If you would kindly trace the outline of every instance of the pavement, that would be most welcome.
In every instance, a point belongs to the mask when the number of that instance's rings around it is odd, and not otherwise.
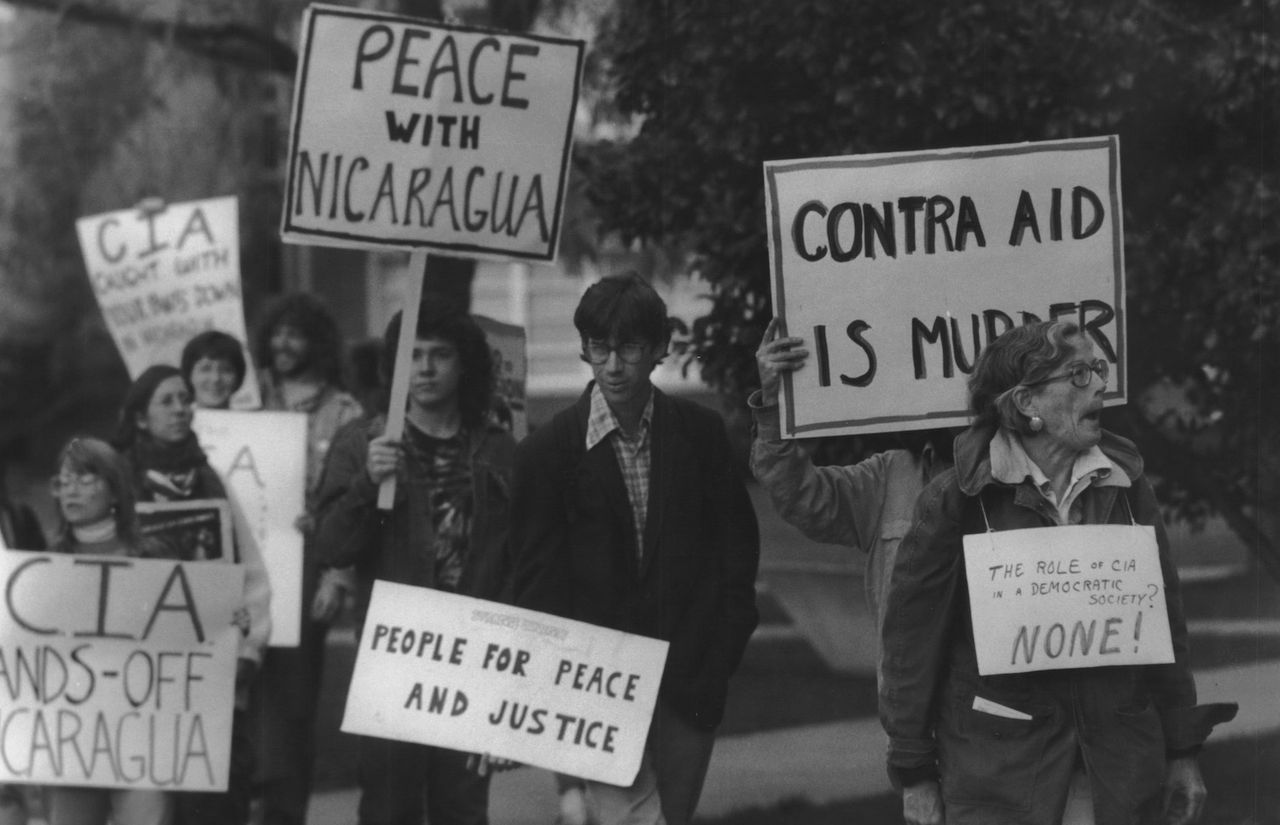
[[[717,742],[698,813],[700,818],[715,818],[748,808],[767,808],[792,799],[819,804],[876,796],[891,791],[884,768],[884,735],[876,718],[859,719],[723,737]],[[1195,671],[1201,702],[1238,701],[1241,710],[1236,719],[1215,729],[1213,743],[1280,732],[1280,660]],[[552,825],[557,799],[550,773],[538,769],[524,768],[496,776],[491,790],[490,817],[491,825]],[[353,789],[320,793],[313,797],[308,825],[354,825],[358,791]],[[1192,634],[1228,633],[1280,637],[1280,624],[1272,620],[1206,621],[1192,624]]]

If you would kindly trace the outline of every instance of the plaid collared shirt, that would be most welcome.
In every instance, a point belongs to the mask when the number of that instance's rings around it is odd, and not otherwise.
[[[632,510],[637,543],[637,561],[643,556],[644,542],[644,528],[647,517],[650,469],[652,464],[650,431],[654,404],[652,390],[643,411],[637,434],[633,439],[628,439],[608,405],[598,384],[593,384],[586,436],[586,449],[589,450],[608,437],[618,461]]]

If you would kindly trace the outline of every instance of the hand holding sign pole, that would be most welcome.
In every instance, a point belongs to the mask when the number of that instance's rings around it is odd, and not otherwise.
[[[396,351],[395,365],[391,388],[385,435],[398,439],[403,434],[408,396],[409,379],[412,368],[412,355],[420,309],[422,289],[428,257],[426,250],[415,250],[410,256],[409,275]],[[380,484],[378,498],[378,509],[388,511],[392,509],[395,495],[396,479],[393,475]]]

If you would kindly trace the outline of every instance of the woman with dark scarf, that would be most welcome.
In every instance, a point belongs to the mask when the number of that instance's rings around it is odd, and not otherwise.
[[[226,499],[225,487],[209,464],[192,428],[194,391],[178,368],[167,365],[155,365],[144,371],[134,382],[124,397],[120,426],[112,443],[130,463],[135,490],[139,501],[181,501],[207,498]]]
[[[142,372],[127,392],[123,404],[120,426],[114,443],[130,463],[134,489],[140,502],[157,502],[228,498],[223,483],[209,464],[192,428],[195,396],[191,384],[180,369],[166,365],[155,365]],[[245,714],[249,690],[261,652],[249,656],[245,651],[256,614],[261,637],[254,640],[261,647],[269,631],[263,625],[270,592],[260,560],[239,559],[246,567],[246,583],[256,582],[256,606],[249,603],[250,595],[236,617],[245,639],[238,657],[229,785],[226,792],[189,792],[178,795],[173,825],[243,822],[248,818],[251,747]]]

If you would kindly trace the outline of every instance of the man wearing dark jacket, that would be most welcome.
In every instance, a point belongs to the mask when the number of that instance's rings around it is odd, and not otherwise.
[[[573,317],[595,379],[577,402],[536,432],[517,448],[512,496],[512,548],[516,562],[515,603],[520,606],[623,631],[666,640],[670,644],[658,701],[639,774],[627,789],[589,781],[588,794],[593,812],[601,824],[663,822],[684,825],[692,820],[725,704],[728,682],[757,623],[754,586],[759,554],[758,525],[722,422],[715,412],[655,390],[649,374],[666,354],[670,330],[664,302],[647,282],[634,274],[600,281],[585,292]]]
[[[341,430],[332,445],[321,484],[318,535],[322,563],[339,567],[356,565],[361,622],[374,578],[437,589],[490,600],[506,600],[510,579],[507,550],[508,492],[514,441],[508,433],[487,420],[492,382],[491,354],[483,333],[469,316],[444,313],[424,305],[416,328],[404,436],[396,440],[385,435],[385,416],[353,423]],[[369,737],[359,737],[360,825],[422,825],[424,812],[430,825],[487,825],[488,777],[467,768],[468,754],[441,748]],[[384,374],[392,376],[401,319],[397,314],[384,336]],[[379,484],[394,476],[398,482],[391,512],[377,510]]]

